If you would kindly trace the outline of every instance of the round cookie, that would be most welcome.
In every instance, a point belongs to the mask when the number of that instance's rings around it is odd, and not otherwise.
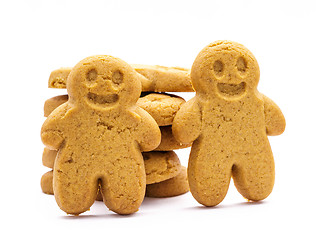
[[[139,99],[136,104],[148,112],[156,121],[159,126],[164,126],[171,125],[173,121],[174,117],[181,106],[185,101],[184,99],[178,96],[169,94],[159,93],[151,93],[139,98]]]
[[[176,67],[153,66],[147,65],[133,64],[132,66],[136,71],[150,80],[152,84],[143,86],[143,91],[166,92],[193,92],[194,90],[191,83],[190,74],[190,70],[188,69]]]
[[[73,68],[61,68],[56,70],[55,70],[51,72],[48,83],[48,87],[51,88],[63,89],[66,88],[66,84],[68,76],[70,73],[72,69]]]
[[[193,92],[194,90],[191,83],[190,76],[190,70],[188,69],[176,67],[171,67],[157,66],[147,65],[134,64],[130,65],[140,74],[140,79],[142,88],[142,92],[147,92],[151,91],[156,92]],[[68,76],[73,68],[61,68],[51,72],[48,83],[48,88],[66,88],[66,83]]]
[[[57,150],[50,150],[50,149],[45,147],[43,153],[42,157],[42,161],[43,165],[49,168],[53,168],[55,159],[57,154]]]
[[[157,152],[154,151],[150,152],[146,152],[142,154],[143,156],[146,174],[146,184],[150,184],[166,180],[173,177],[177,175],[180,170],[180,162],[178,157],[173,151],[163,152]],[[51,168],[53,168],[54,162],[56,157],[57,151],[53,150],[49,150],[48,148],[44,148],[44,153],[50,153],[48,154],[43,154],[44,160],[43,158],[44,166]]]
[[[177,176],[181,168],[180,160],[179,159],[177,155],[173,151],[163,152],[151,151],[153,152],[147,152],[143,153],[146,175],[146,183],[149,184],[160,182],[171,178]]]
[[[64,103],[68,101],[68,95],[60,95],[51,98],[45,101],[44,108],[44,117],[48,117],[51,112],[59,106]]]
[[[146,190],[146,196],[149,197],[160,198],[177,196],[185,193],[189,191],[189,187],[187,179],[187,171],[186,167],[182,166],[180,171],[178,175],[177,176],[162,182],[147,185]]]
[[[43,193],[47,194],[51,194],[52,196],[53,192],[53,171],[50,171],[46,173],[41,177],[41,188],[43,192]]]
[[[162,126],[161,128],[160,126],[161,136],[161,141],[160,145],[153,151],[168,151],[186,148],[191,146],[193,144],[191,143],[182,143],[176,140],[172,132],[172,126]]]

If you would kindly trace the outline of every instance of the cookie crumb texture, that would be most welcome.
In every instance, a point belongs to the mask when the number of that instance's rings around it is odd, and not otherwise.
[[[56,88],[61,89],[66,88],[66,84],[68,76],[70,73],[72,69],[73,68],[62,68],[55,70],[51,72],[48,83],[48,87],[51,88]]]
[[[184,99],[175,95],[163,94],[155,93],[151,93],[147,95],[138,99],[137,105],[144,109],[145,110],[155,119],[159,126],[164,126],[171,125],[176,114],[180,108],[183,103],[185,103]]]
[[[180,172],[181,166],[180,161],[177,155],[172,151],[164,152],[160,152],[152,151],[154,152],[143,153],[144,162],[146,171],[147,184],[150,184],[160,182],[176,176]]]

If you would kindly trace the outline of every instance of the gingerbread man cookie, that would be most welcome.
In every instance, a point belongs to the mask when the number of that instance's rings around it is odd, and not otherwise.
[[[253,54],[242,45],[228,41],[217,41],[204,48],[199,54],[193,64],[191,71],[191,80],[197,96],[185,103],[176,115],[173,124],[173,133],[176,139],[183,143],[193,142],[189,160],[188,173],[188,179],[191,193],[198,202],[206,206],[215,206],[223,200],[227,192],[231,176],[233,177],[236,188],[245,198],[255,201],[264,199],[271,193],[274,183],[274,161],[267,135],[279,135],[285,130],[285,119],[279,108],[269,99],[265,97],[256,90],[260,74],[258,64]]]
[[[97,197],[98,188],[100,184],[103,200],[109,209],[120,214],[130,214],[136,212],[144,198],[146,182],[146,176],[141,151],[151,151],[159,145],[161,138],[160,131],[154,119],[145,111],[136,105],[141,92],[141,76],[130,65],[119,59],[109,56],[95,56],[84,59],[75,66],[70,73],[67,81],[68,101],[60,106],[52,112],[44,123],[41,130],[42,141],[48,148],[59,150],[54,164],[53,177],[53,188],[56,200],[60,208],[67,213],[77,215],[88,210]]]

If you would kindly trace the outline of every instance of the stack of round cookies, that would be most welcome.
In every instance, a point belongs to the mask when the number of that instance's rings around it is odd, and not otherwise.
[[[189,188],[187,180],[187,172],[185,167],[181,165],[180,161],[177,155],[173,150],[189,147],[192,144],[183,144],[177,141],[173,136],[171,126],[175,115],[185,101],[182,97],[163,92],[188,92],[193,91],[190,81],[189,72],[185,69],[161,67],[160,66],[132,65],[137,72],[142,75],[142,92],[137,105],[146,111],[152,116],[159,126],[161,133],[161,142],[159,146],[152,151],[142,153],[144,160],[146,175],[146,196],[151,197],[170,197],[179,195],[188,192]],[[49,88],[66,88],[66,80],[72,68],[62,68],[52,72],[49,79]],[[52,111],[62,104],[68,101],[68,95],[60,95],[51,98],[46,101],[44,105],[44,116],[48,117]],[[47,194],[53,194],[53,171],[51,170],[43,175],[41,179],[41,187],[43,192]],[[57,151],[45,148],[43,152],[42,161],[44,166],[53,169]],[[97,200],[102,200],[102,196],[98,193]]]

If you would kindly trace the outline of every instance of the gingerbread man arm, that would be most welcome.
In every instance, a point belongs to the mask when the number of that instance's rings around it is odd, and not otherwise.
[[[160,144],[161,140],[161,133],[157,123],[156,122],[146,111],[139,107],[137,107],[134,112],[136,114],[140,117],[140,121],[136,130],[137,134],[137,141],[140,147],[140,150],[144,152],[153,150],[154,149]]]
[[[201,130],[201,110],[195,97],[186,103],[182,105],[182,106],[175,116],[172,127],[173,134],[176,139],[182,143],[190,143],[197,139],[200,134]]]
[[[267,135],[272,136],[279,135],[283,133],[285,129],[286,124],[284,116],[279,107],[269,98],[261,94],[262,98],[264,102],[264,109],[265,117],[266,129]]]
[[[67,103],[65,103],[60,106],[51,113],[43,124],[41,130],[41,139],[44,144],[45,145],[50,149],[54,150],[58,150],[63,142],[65,138],[63,134],[61,126],[63,123],[64,118],[67,112],[70,108]]]

